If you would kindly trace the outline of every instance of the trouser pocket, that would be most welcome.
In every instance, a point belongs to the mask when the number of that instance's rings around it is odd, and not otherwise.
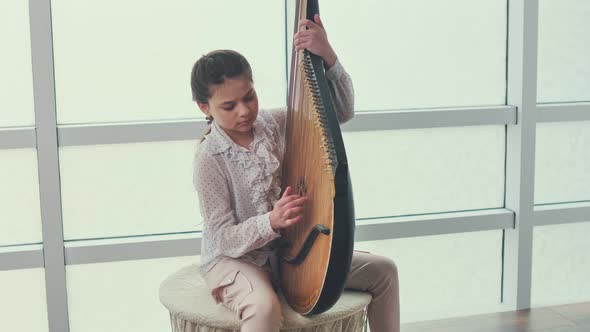
[[[224,278],[219,286],[220,288],[220,293],[221,301],[230,307],[230,308],[237,309],[244,298],[253,292],[253,288],[251,283],[243,273],[239,271],[237,271],[229,275],[228,277]]]

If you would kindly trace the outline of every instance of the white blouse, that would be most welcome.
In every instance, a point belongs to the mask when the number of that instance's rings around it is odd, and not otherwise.
[[[286,120],[286,108],[273,111],[260,111],[253,125],[254,138],[248,149],[236,144],[216,122],[212,123],[210,132],[199,146],[194,159],[194,184],[199,198],[201,214],[204,220],[201,254],[201,273],[206,273],[223,257],[241,258],[260,266],[264,265],[273,252],[273,240],[281,236],[271,228],[269,215],[281,192],[281,167],[284,151]],[[339,123],[344,123],[354,116],[354,100],[352,80],[338,61],[325,73],[334,101]]]

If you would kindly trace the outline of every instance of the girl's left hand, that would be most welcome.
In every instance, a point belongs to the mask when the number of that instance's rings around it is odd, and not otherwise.
[[[317,14],[313,17],[315,22],[305,19],[300,20],[299,25],[299,31],[294,36],[294,45],[296,50],[308,49],[311,52],[323,58],[326,65],[326,69],[334,65],[336,61],[336,55],[327,38],[327,35],[320,18]]]

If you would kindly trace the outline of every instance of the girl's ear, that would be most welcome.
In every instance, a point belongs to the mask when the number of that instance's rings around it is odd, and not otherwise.
[[[206,115],[209,116],[209,107],[208,103],[202,103],[198,101],[196,102],[201,111]]]

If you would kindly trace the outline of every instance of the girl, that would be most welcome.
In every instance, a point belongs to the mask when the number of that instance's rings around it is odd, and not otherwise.
[[[286,110],[259,113],[257,96],[254,88],[251,69],[245,58],[235,51],[220,50],[211,52],[199,59],[194,65],[191,76],[191,86],[194,99],[210,124],[210,131],[202,140],[195,157],[194,183],[199,196],[200,208],[204,221],[201,255],[201,272],[216,301],[225,305],[237,313],[242,321],[242,331],[279,331],[282,317],[280,302],[272,283],[273,240],[280,238],[280,230],[301,221],[306,198],[292,193],[292,189],[288,186],[280,197],[281,163],[284,149]],[[368,291],[374,296],[368,310],[369,325],[373,332],[399,331],[399,301],[397,271],[393,262],[386,258],[362,252],[354,252],[351,271],[346,284],[347,288]],[[353,117],[353,88],[350,78],[339,62],[328,41],[320,18],[316,14],[314,21],[302,20],[293,41],[296,50],[307,49],[323,58],[328,82],[335,104],[339,122],[344,123]]]

